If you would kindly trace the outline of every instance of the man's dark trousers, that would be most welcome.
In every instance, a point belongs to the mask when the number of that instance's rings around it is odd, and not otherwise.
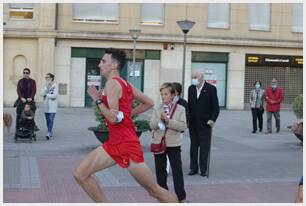
[[[211,144],[211,139],[212,129],[210,128],[199,129],[193,128],[195,129],[190,129],[190,137],[191,141],[190,150],[190,170],[193,171],[198,171],[199,167],[201,172],[207,175],[208,171],[207,170],[209,164],[208,160]]]
[[[192,175],[201,170],[201,175],[208,175],[209,165],[209,158],[211,139],[212,132],[212,128],[207,124],[209,120],[216,122],[220,111],[218,100],[216,87],[204,81],[204,84],[198,96],[198,94],[196,86],[191,85],[188,90],[188,98],[189,120],[189,128],[191,141],[190,154],[190,170],[189,174]],[[198,155],[200,153],[200,159]],[[199,152],[198,151],[200,147],[200,152]]]

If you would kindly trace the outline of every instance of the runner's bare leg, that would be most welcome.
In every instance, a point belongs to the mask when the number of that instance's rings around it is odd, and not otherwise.
[[[140,185],[146,189],[151,196],[157,199],[161,202],[170,202],[174,203],[179,201],[178,200],[176,196],[170,193],[170,192],[159,186],[154,177],[151,171],[148,166],[144,163],[136,163],[132,161],[131,160],[128,170],[133,177]]]
[[[90,198],[96,202],[108,202],[108,201],[101,188],[98,182],[92,175],[93,174],[101,170],[112,166],[115,165],[115,161],[107,154],[103,148],[103,147],[99,146],[88,154],[87,155],[77,168],[74,173],[74,176],[76,180],[90,197]]]

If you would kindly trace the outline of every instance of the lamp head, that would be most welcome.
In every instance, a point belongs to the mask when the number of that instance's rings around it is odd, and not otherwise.
[[[141,32],[141,30],[139,29],[130,29],[129,32],[130,36],[131,34],[132,39],[135,39],[136,40],[139,36]]]
[[[183,33],[187,34],[191,29],[194,25],[195,23],[195,22],[187,20],[186,18],[185,20],[181,21],[177,21],[177,23],[183,32]]]

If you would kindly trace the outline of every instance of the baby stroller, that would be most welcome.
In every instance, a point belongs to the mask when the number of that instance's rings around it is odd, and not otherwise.
[[[33,140],[36,141],[35,124],[34,119],[34,114],[32,119],[30,119],[22,118],[22,117],[21,113],[25,106],[25,104],[29,104],[33,112],[35,105],[33,107],[33,104],[28,102],[26,103],[21,103],[18,105],[17,106],[17,112],[16,125],[16,129],[14,139],[15,143],[20,139],[29,140],[29,141],[31,144]]]

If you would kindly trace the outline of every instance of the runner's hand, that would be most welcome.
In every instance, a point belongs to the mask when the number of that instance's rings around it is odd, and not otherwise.
[[[101,96],[99,92],[96,88],[95,86],[90,86],[89,88],[88,86],[87,92],[89,96],[90,96],[93,101],[95,101],[100,98],[101,98]]]
[[[98,91],[101,97],[104,95],[104,89],[101,89]]]

